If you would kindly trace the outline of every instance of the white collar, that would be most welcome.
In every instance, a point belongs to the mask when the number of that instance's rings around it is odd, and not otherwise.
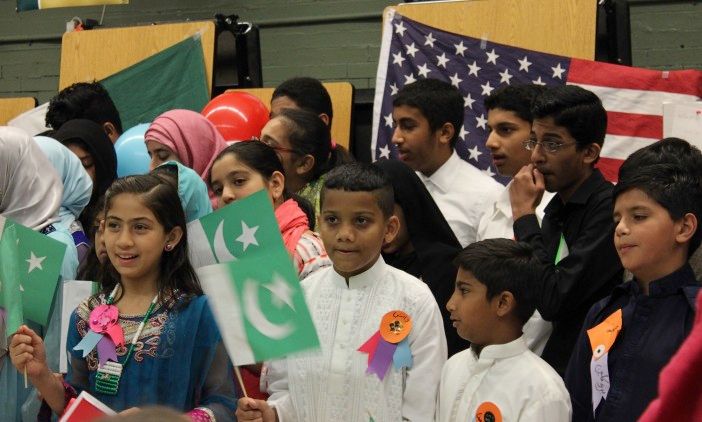
[[[495,210],[497,210],[507,217],[512,218],[513,214],[511,204],[509,190],[512,183],[511,179],[507,186],[501,191],[494,204]]]
[[[451,186],[455,183],[456,177],[456,173],[464,162],[458,155],[454,148],[454,150],[448,160],[443,164],[430,176],[426,176],[419,172],[417,173],[423,181],[429,181],[440,189],[441,191],[446,192],[450,190]]]
[[[491,360],[504,359],[516,356],[524,352],[528,349],[523,335],[518,338],[508,343],[489,345],[484,347],[481,351],[478,357],[471,346],[471,353],[475,360],[481,361],[486,360]]]
[[[333,283],[340,287],[351,289],[361,289],[375,284],[384,281],[385,272],[387,271],[386,264],[383,259],[382,254],[373,265],[367,270],[362,273],[356,275],[349,278],[348,287],[344,277],[340,275],[334,270],[332,270],[332,277]]]

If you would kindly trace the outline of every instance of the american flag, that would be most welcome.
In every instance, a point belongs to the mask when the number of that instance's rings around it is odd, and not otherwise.
[[[702,95],[702,70],[658,71],[603,63],[543,53],[451,33],[415,22],[392,11],[386,16],[377,77],[374,107],[373,136],[371,145],[373,160],[397,157],[396,149],[392,143],[392,100],[400,88],[421,78],[433,78],[447,81],[459,89],[464,99],[465,116],[456,148],[462,158],[501,182],[506,184],[507,179],[496,174],[489,151],[485,145],[488,133],[486,127],[487,113],[483,105],[483,99],[496,88],[504,84],[527,83],[546,85],[575,84],[594,92],[601,98],[608,115],[608,130],[598,167],[609,180],[616,181],[619,166],[630,153],[663,137],[663,102],[696,102]]]

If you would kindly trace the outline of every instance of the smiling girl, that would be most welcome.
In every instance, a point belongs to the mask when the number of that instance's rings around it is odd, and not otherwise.
[[[26,371],[31,381],[54,412],[61,415],[68,400],[82,390],[86,390],[117,411],[153,404],[166,405],[185,412],[197,420],[232,420],[235,396],[231,367],[218,330],[195,273],[188,260],[184,213],[176,189],[152,175],[126,177],[116,181],[106,194],[103,237],[108,257],[99,278],[102,292],[85,300],[72,314],[69,326],[68,341],[71,363],[65,384],[54,378],[46,364],[46,356],[42,340],[28,327],[22,326],[12,339],[10,353],[14,366],[20,371]]]

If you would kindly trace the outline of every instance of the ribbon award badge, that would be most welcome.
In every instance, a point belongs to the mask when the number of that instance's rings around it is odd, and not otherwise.
[[[389,369],[391,361],[396,369],[411,368],[413,361],[409,345],[408,336],[412,326],[412,319],[408,314],[400,310],[394,310],[385,314],[381,321],[379,330],[370,337],[357,351],[368,353],[368,364],[367,373],[375,373],[381,381],[383,380]]]

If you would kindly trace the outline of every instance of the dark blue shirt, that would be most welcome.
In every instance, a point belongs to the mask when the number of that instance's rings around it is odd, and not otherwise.
[[[649,284],[649,296],[644,295],[636,281],[626,282],[616,288],[610,296],[596,303],[589,312],[568,366],[565,379],[572,401],[574,422],[587,421],[635,421],[657,395],[659,373],[677,350],[689,333],[694,320],[694,300],[699,289],[691,267],[687,264],[674,272]],[[610,387],[606,400],[601,401],[594,416],[592,406],[590,366],[592,351],[586,331],[600,323],[621,307],[622,311],[622,329],[609,351],[608,360]]]

